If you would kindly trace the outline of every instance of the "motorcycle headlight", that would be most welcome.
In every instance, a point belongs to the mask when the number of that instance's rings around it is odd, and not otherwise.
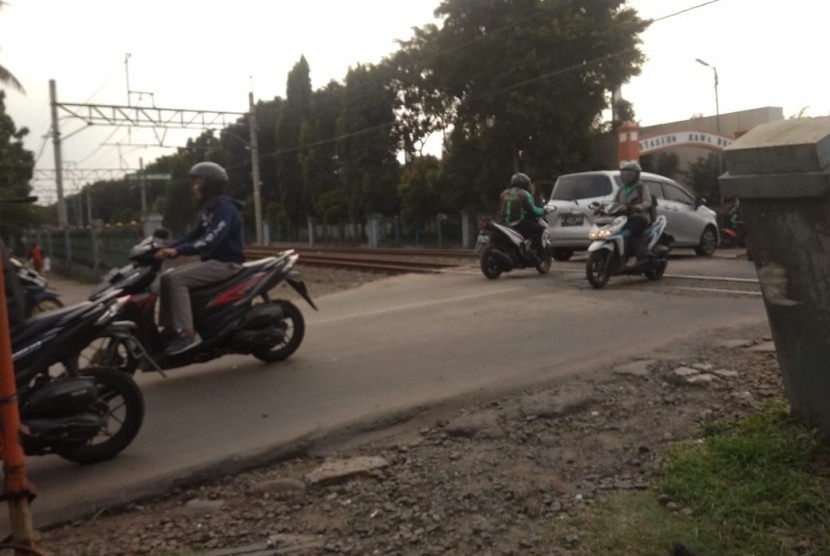
[[[592,229],[589,234],[589,239],[594,241],[607,239],[611,234],[608,229],[603,228],[601,229]]]

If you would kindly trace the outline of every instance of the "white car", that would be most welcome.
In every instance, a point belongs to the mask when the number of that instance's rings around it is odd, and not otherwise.
[[[588,237],[591,225],[585,214],[591,202],[603,202],[612,200],[622,185],[619,170],[607,171],[593,171],[561,175],[555,182],[551,196],[547,204],[553,258],[561,261],[569,259],[576,250],[585,250],[590,244]],[[705,199],[697,197],[675,181],[660,175],[643,172],[640,179],[649,189],[653,198],[657,200],[657,214],[665,215],[667,220],[666,233],[674,238],[673,246],[684,247],[693,247],[698,255],[711,256],[719,244],[720,238],[715,212],[704,205]]]

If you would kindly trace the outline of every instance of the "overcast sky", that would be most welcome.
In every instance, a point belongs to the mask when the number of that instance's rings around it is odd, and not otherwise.
[[[313,89],[333,80],[342,81],[350,65],[376,62],[396,49],[395,40],[410,38],[411,28],[431,22],[438,0],[145,0],[8,0],[0,16],[0,63],[15,74],[27,90],[26,96],[7,89],[6,107],[17,126],[32,130],[26,146],[39,155],[37,168],[54,168],[52,145],[44,139],[50,124],[48,80],[56,80],[59,101],[69,103],[127,104],[127,78],[131,91],[152,92],[154,97],[133,95],[130,102],[161,107],[244,112],[249,89],[258,100],[284,96],[287,74],[302,54],[309,61]],[[715,114],[713,70],[694,62],[697,57],[718,68],[720,113],[767,106],[782,106],[786,117],[804,110],[807,116],[830,115],[830,72],[826,68],[825,38],[830,17],[830,0],[721,0],[654,23],[642,38],[648,60],[641,74],[623,87],[623,96],[632,103],[642,125],[686,119],[697,113]],[[64,141],[64,160],[81,168],[137,168],[139,156],[147,163],[170,150],[128,147],[126,143],[154,143],[152,133],[122,129],[86,129]],[[703,4],[708,0],[628,0],[643,18],[658,19]],[[197,131],[168,133],[166,143],[180,145]],[[65,136],[81,126],[78,121],[61,121],[61,130]],[[36,183],[40,195],[48,194],[49,184]],[[123,145],[103,147],[104,142]]]

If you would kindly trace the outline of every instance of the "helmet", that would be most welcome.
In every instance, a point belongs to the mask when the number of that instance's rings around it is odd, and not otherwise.
[[[620,167],[620,178],[624,186],[632,186],[638,182],[642,171],[640,165],[636,162],[630,161],[632,162],[627,162]]]
[[[216,163],[212,162],[201,162],[196,164],[189,170],[189,178],[202,178],[201,193],[208,197],[220,195],[224,193],[229,180],[227,172],[223,167]]]
[[[531,185],[531,181],[529,176],[523,173],[515,173],[511,178],[510,183],[511,187],[517,187],[521,188],[525,190],[530,190]]]

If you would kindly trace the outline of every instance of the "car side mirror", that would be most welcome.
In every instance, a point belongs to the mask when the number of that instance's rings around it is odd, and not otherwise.
[[[695,202],[695,206],[696,208],[706,204],[707,202],[706,198],[702,197],[696,197]]]

